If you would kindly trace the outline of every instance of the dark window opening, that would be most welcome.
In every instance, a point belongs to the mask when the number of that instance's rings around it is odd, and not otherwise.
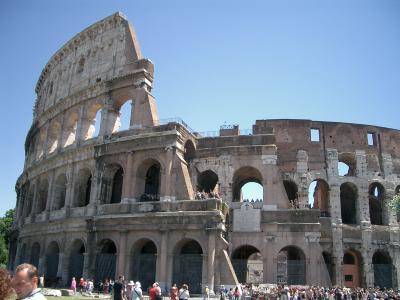
[[[358,195],[357,194],[357,189],[355,185],[351,183],[345,183],[341,185],[340,190],[340,197],[341,209],[342,223],[347,224],[357,224],[356,209],[356,203]]]
[[[90,175],[88,179],[86,184],[85,195],[85,199],[84,206],[87,206],[90,202],[91,185],[92,180],[92,176]]]
[[[368,132],[367,135],[367,139],[369,147],[370,146],[376,146],[377,144],[377,142],[376,133],[372,132]]]
[[[289,201],[293,209],[294,208],[299,208],[298,199],[298,188],[296,184],[292,181],[288,180],[284,180],[283,182],[286,193]]]
[[[141,197],[141,201],[158,201],[159,199],[160,177],[160,165],[158,164],[153,164],[148,170],[146,174],[145,181],[145,188],[144,193]]]
[[[111,203],[120,203],[121,201],[122,196],[123,178],[123,169],[121,168],[119,168],[115,174],[113,180],[112,192],[111,199]]]
[[[209,170],[208,170],[201,173],[198,178],[198,191],[202,192],[209,193],[214,190],[217,184],[218,180],[218,176],[213,171]]]
[[[353,280],[353,275],[344,275],[344,280],[347,282],[352,282]]]
[[[354,265],[355,263],[355,259],[353,255],[349,253],[345,253],[343,257],[343,264],[345,264]]]

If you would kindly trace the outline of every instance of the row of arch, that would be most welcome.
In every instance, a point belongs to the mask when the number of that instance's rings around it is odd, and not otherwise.
[[[203,263],[203,249],[197,241],[189,239],[183,239],[175,247],[173,253],[173,268],[172,281],[180,284],[189,283],[193,292],[201,292],[199,285],[202,281]],[[137,240],[131,248],[129,277],[140,281],[146,288],[156,281],[156,267],[158,250],[155,242],[147,238]],[[286,284],[303,285],[307,283],[306,276],[306,257],[302,249],[296,246],[286,246],[279,251],[277,259],[277,282]],[[249,245],[243,245],[236,248],[231,255],[232,263],[239,282],[250,282],[257,283],[257,275],[263,283],[263,258],[261,253],[256,247]],[[98,245],[95,263],[95,280],[99,281],[108,278],[115,278],[117,255],[117,247],[111,239],[104,239]],[[389,253],[383,250],[376,250],[371,258],[374,276],[374,286],[395,287],[396,271]],[[353,249],[348,249],[343,256],[341,270],[343,277],[343,285],[350,287],[362,286],[363,263],[361,253]],[[82,240],[76,239],[71,245],[68,255],[68,283],[72,277],[79,278],[83,276],[87,249]],[[60,247],[56,241],[51,241],[44,252],[44,270],[40,271],[45,274],[49,285],[55,285],[60,274]],[[38,267],[41,251],[39,243],[34,243],[29,254],[24,243],[19,254],[18,262],[27,261]],[[331,284],[333,277],[332,258],[330,253],[324,251],[322,255]]]
[[[88,205],[91,200],[93,188],[95,184],[91,170],[88,168],[81,168],[74,178],[74,182],[69,182],[65,173],[59,174],[54,180],[53,187],[49,183],[49,178],[45,177],[41,177],[38,183],[32,185],[26,184],[22,187],[21,196],[21,205],[20,216],[26,217],[31,214],[40,213],[46,210],[47,202],[50,201],[50,205],[49,210],[58,210],[64,208],[66,204],[68,186],[71,186],[70,191],[73,195],[71,199],[70,207],[83,207]],[[141,201],[159,200],[161,173],[161,164],[155,160],[151,159],[143,162],[138,169],[137,176],[137,184]],[[114,163],[106,166],[101,175],[100,198],[100,203],[105,204],[120,203],[122,199],[124,176],[124,170],[121,165]],[[35,203],[35,207],[31,206]]]
[[[306,277],[306,257],[302,249],[296,246],[286,246],[279,251],[277,258],[277,283],[293,285],[303,285],[307,284]],[[239,247],[232,252],[232,263],[239,281],[242,282],[254,282],[256,276],[258,271],[263,268],[263,258],[261,253],[256,247],[248,245],[244,245]],[[383,250],[376,250],[373,255],[371,260],[373,269],[374,279],[374,286],[377,286],[390,288],[396,286],[396,281],[397,273],[390,256],[388,252]],[[349,287],[358,287],[363,285],[363,263],[361,253],[353,249],[347,249],[343,255],[341,269],[343,285]],[[323,251],[322,255],[325,265],[326,273],[329,277],[329,283],[334,284],[332,257],[330,253]]]
[[[60,210],[66,205],[67,188],[70,183],[65,173],[58,175],[55,179],[52,187],[50,187],[48,178],[42,176],[37,184],[37,188],[33,185],[25,184],[22,188],[22,208],[19,214],[25,217],[33,213],[39,213],[44,211],[50,199],[51,205],[47,210]],[[140,164],[137,170],[136,178],[138,194],[135,196],[141,201],[156,201],[160,199],[160,194],[162,167],[161,163],[155,159],[147,159]],[[113,163],[107,165],[101,173],[100,203],[104,204],[121,202],[123,189],[124,169],[119,163]],[[243,192],[246,185],[255,184],[259,186],[259,199],[263,200],[263,179],[261,173],[253,167],[242,167],[235,172],[232,181],[232,201],[242,201],[247,200]],[[388,225],[387,207],[385,201],[385,189],[381,183],[373,181],[368,188],[369,212],[371,224],[378,225]],[[354,183],[346,182],[340,186],[341,217],[344,224],[359,224],[358,209],[358,188]],[[93,176],[90,168],[83,168],[78,173],[71,189],[73,196],[69,207],[82,207],[88,205],[91,199]],[[309,186],[308,193],[309,207],[320,210],[322,216],[330,216],[329,189],[328,183],[322,179],[315,179]],[[219,177],[213,170],[207,170],[198,174],[196,187],[198,191],[203,191],[208,193],[219,189]],[[291,180],[283,180],[283,185],[288,201],[293,204],[298,201],[299,193],[297,184]],[[395,193],[400,193],[400,185],[396,187]],[[49,198],[49,191],[53,192]],[[32,203],[37,204],[32,208]]]
[[[173,272],[172,276],[173,282],[179,285],[185,283],[190,285],[193,292],[201,293],[201,289],[203,261],[203,250],[200,244],[196,240],[188,239],[184,239],[177,243],[174,251]],[[147,238],[142,238],[135,242],[135,244],[131,247],[130,264],[128,277],[140,281],[145,288],[151,286],[156,280],[156,268],[157,256],[159,253],[155,242]],[[38,242],[34,243],[29,252],[26,244],[23,244],[18,256],[18,264],[27,261],[39,268],[39,261],[42,254],[44,258],[43,269],[39,271],[44,274],[48,285],[55,286],[60,275],[61,263],[61,249],[59,245],[56,241],[51,241],[43,253]],[[110,239],[104,239],[98,244],[95,265],[94,279],[98,282],[108,278],[116,279],[117,251],[116,244]],[[87,259],[87,248],[82,240],[76,238],[70,248],[68,254],[68,273],[67,283],[74,277],[79,278],[83,277],[85,265],[85,259]]]
[[[117,101],[114,101],[110,109],[107,110],[108,118],[106,121],[102,116],[106,110],[104,102],[99,100],[93,102],[85,108],[82,113],[80,107],[72,108],[68,112],[61,114],[50,120],[47,126],[42,126],[39,130],[33,141],[30,145],[28,155],[31,161],[40,159],[46,154],[50,154],[54,152],[58,149],[67,147],[73,144],[78,140],[89,140],[99,135],[102,121],[108,122],[107,126],[110,127],[109,133],[114,133],[123,130],[129,129],[131,116],[132,107],[135,102],[130,99],[122,98]]]

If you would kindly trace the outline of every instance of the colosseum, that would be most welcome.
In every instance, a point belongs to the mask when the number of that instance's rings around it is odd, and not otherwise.
[[[387,204],[400,189],[400,131],[376,126],[306,120],[256,120],[251,131],[241,131],[239,126],[222,126],[214,137],[194,131],[181,119],[159,120],[157,112],[157,103],[152,94],[154,67],[151,61],[143,57],[133,28],[122,13],[116,13],[85,29],[70,40],[52,56],[44,68],[37,83],[32,125],[26,137],[24,169],[16,184],[17,198],[9,265],[11,269],[21,262],[29,262],[37,266],[49,284],[67,284],[72,276],[99,279],[124,274],[127,278],[141,281],[145,288],[156,280],[163,287],[187,282],[192,293],[199,293],[206,284],[213,290],[222,285],[232,285],[240,282],[311,285],[379,286],[398,287],[400,282],[400,250],[399,217]],[[262,199],[244,199],[242,189],[248,182],[262,186]],[[121,130],[121,106],[129,104],[130,123],[127,129]],[[340,171],[339,165],[346,165],[346,172]]]

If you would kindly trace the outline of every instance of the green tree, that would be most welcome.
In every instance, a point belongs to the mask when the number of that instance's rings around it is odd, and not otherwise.
[[[388,203],[390,209],[397,212],[398,213],[400,213],[400,193],[397,194],[390,200],[389,205]]]
[[[12,225],[14,216],[14,209],[11,209],[6,211],[4,217],[0,218],[0,265],[4,267],[7,265],[8,257],[8,253],[10,237],[12,229]]]

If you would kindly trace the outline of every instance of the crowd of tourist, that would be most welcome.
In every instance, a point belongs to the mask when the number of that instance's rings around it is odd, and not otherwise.
[[[333,287],[306,286],[267,285],[262,287],[253,285],[239,285],[235,287],[228,289],[223,286],[220,288],[219,293],[220,300],[301,300],[305,299],[310,300],[375,300],[400,299],[400,292],[396,289],[389,289],[376,287],[374,288],[352,288],[335,286]]]

